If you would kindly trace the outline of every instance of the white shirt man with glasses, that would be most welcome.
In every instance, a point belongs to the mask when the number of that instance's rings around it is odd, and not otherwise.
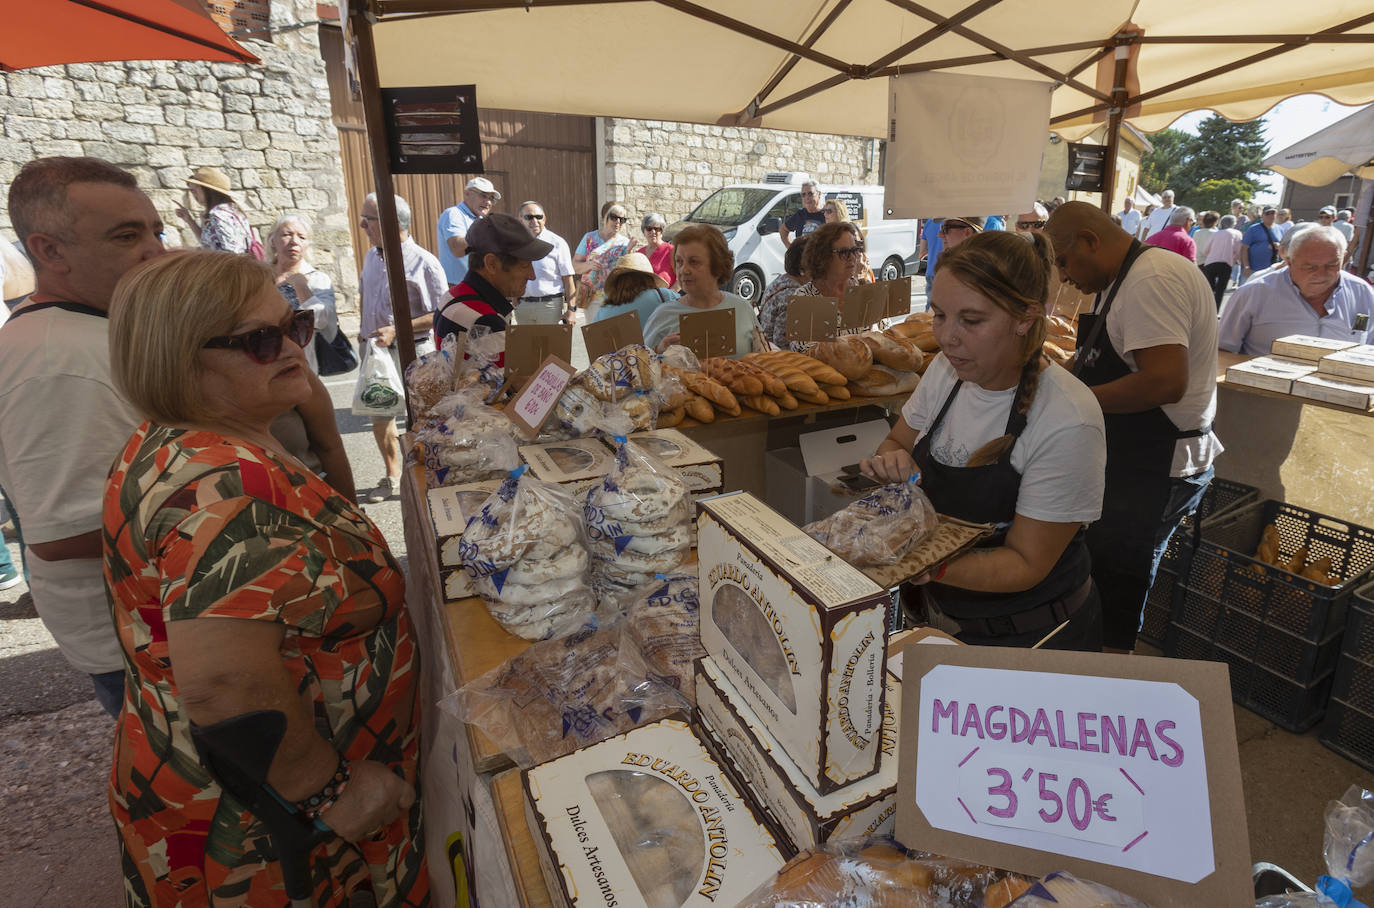
[[[533,263],[535,278],[529,281],[514,311],[515,322],[520,325],[549,325],[562,323],[571,324],[575,308],[575,275],[569,246],[564,239],[547,228],[547,216],[542,206],[537,201],[525,201],[520,208],[520,218],[531,235],[554,246],[547,255]]]

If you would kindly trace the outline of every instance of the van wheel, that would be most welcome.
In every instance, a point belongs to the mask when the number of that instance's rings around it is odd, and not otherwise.
[[[740,297],[751,304],[756,306],[763,290],[763,280],[761,274],[751,267],[745,266],[735,270],[731,285],[731,292]]]
[[[891,256],[883,262],[878,280],[885,281],[895,280],[905,275],[905,266],[901,259],[896,256]]]

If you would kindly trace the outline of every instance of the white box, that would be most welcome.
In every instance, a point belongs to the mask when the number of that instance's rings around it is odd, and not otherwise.
[[[526,809],[552,900],[563,906],[735,906],[756,887],[775,874],[784,861],[774,835],[686,722],[666,718],[524,771]]]
[[[1313,336],[1292,335],[1274,340],[1271,347],[1271,354],[1290,357],[1316,363],[1325,355],[1358,346],[1353,342]]]
[[[885,755],[881,770],[873,776],[823,795],[814,788],[749,708],[708,656],[697,661],[695,691],[699,722],[709,731],[731,767],[789,841],[793,852],[804,850],[834,838],[891,834],[895,825],[895,788],[897,775],[895,715],[899,714],[899,681],[888,672],[881,745]]]
[[[1310,362],[1275,356],[1260,356],[1228,367],[1226,374],[1226,382],[1283,393],[1291,393],[1293,382],[1297,379],[1315,372],[1317,367]]]
[[[469,518],[476,515],[489,495],[500,487],[502,480],[487,480],[468,484],[431,488],[426,492],[431,521],[434,527],[440,568],[459,568],[463,564],[459,552],[459,541]]]
[[[874,774],[878,769],[888,592],[748,493],[735,492],[698,502],[698,563],[701,603],[700,615],[702,646],[817,790],[826,793]]]
[[[614,455],[599,439],[592,437],[519,447],[519,453],[523,462],[529,465],[531,475],[538,479],[563,485],[574,496],[583,494],[602,479],[614,466]]]
[[[1318,363],[1318,373],[1367,382],[1374,382],[1374,345],[1360,345],[1324,356]]]
[[[627,438],[645,451],[674,469],[687,485],[689,491],[695,496],[717,494],[724,491],[724,460],[676,429],[669,428],[630,434]],[[614,453],[617,443],[610,437],[602,436],[603,441]]]
[[[1294,381],[1292,393],[1297,396],[1367,411],[1374,407],[1374,385],[1357,382],[1349,379],[1331,377],[1314,373]]]
[[[806,433],[799,437],[799,447],[775,449],[765,453],[765,496],[767,503],[796,524],[805,524],[829,516],[860,497],[878,484],[857,474],[857,463],[864,458],[871,457],[891,429],[887,420],[878,419],[846,426]],[[833,491],[836,487],[848,489],[844,494]]]

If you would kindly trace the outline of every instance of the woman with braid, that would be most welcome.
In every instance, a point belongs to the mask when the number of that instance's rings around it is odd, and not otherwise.
[[[931,622],[973,645],[1035,646],[1092,651],[1101,649],[1100,601],[1092,582],[1083,528],[1101,513],[1106,452],[1102,412],[1091,392],[1069,372],[1042,356],[1053,253],[1047,237],[1000,232],[977,233],[941,257],[933,300],[933,328],[941,349],[886,439],[860,467],[877,480],[896,483],[919,471],[921,485],[940,514],[996,526],[996,532],[979,546],[951,560],[915,581]]]

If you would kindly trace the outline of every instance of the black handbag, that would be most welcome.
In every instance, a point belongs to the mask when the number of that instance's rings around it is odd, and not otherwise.
[[[338,330],[333,342],[326,341],[320,332],[315,334],[314,341],[319,375],[328,376],[349,372],[356,368],[359,362],[354,349],[342,330]]]

